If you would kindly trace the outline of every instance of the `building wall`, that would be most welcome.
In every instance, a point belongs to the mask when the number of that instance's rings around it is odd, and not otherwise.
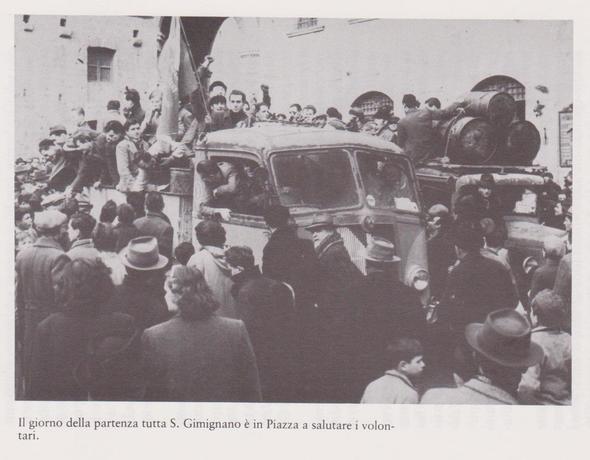
[[[71,125],[71,108],[78,106],[83,107],[89,120],[102,118],[109,99],[123,100],[124,86],[137,89],[142,96],[143,105],[147,107],[147,96],[157,83],[157,47],[158,19],[153,17],[108,16],[32,16],[26,26],[21,15],[15,17],[16,74],[15,89],[16,124],[15,156],[27,156],[36,153],[39,140],[47,136],[49,127],[55,124]],[[87,76],[87,47],[105,47],[115,50],[110,82],[89,82]],[[133,30],[142,43],[139,47],[133,45]],[[59,37],[62,32],[71,32],[71,38]],[[66,19],[66,27],[60,27],[61,18]],[[30,27],[34,30],[26,32],[25,27]]]
[[[560,177],[566,173],[559,166],[558,112],[573,102],[573,50],[572,23],[568,21],[515,21],[371,20],[319,19],[317,26],[306,33],[297,30],[297,18],[243,18],[227,20],[222,26],[211,51],[216,60],[212,66],[213,78],[225,81],[230,87],[260,94],[259,85],[264,82],[270,85],[274,111],[285,113],[291,103],[313,104],[321,111],[335,105],[344,115],[357,97],[368,91],[380,91],[392,98],[396,115],[403,116],[401,101],[403,94],[412,92],[422,101],[434,95],[447,105],[485,78],[495,75],[508,75],[526,86],[526,118],[535,124],[541,133],[542,143],[536,162],[547,166]],[[533,111],[538,101],[545,106],[542,116],[537,117]],[[534,88],[539,85],[547,86],[549,91],[546,95]]]

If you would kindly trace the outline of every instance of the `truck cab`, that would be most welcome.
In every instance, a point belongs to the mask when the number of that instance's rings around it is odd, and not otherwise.
[[[270,123],[262,123],[251,128],[231,129],[208,133],[204,142],[197,146],[195,154],[195,166],[203,159],[213,160],[219,164],[228,164],[246,171],[264,170],[262,177],[267,177],[265,188],[273,201],[289,208],[299,236],[310,239],[310,234],[304,230],[318,212],[331,214],[354,264],[365,273],[365,249],[372,236],[385,237],[394,244],[396,255],[401,258],[399,269],[400,280],[419,291],[425,305],[428,300],[428,274],[425,227],[422,207],[413,165],[395,144],[367,135],[343,131]],[[227,233],[228,245],[249,245],[259,259],[269,236],[262,214],[263,210],[252,209],[245,213],[237,207],[231,210],[229,218],[222,221]],[[201,213],[203,201],[207,195],[206,185],[195,170],[193,200],[193,226],[206,217]]]
[[[527,166],[458,165],[440,162],[431,162],[417,169],[416,174],[418,180],[425,209],[437,203],[444,204],[453,213],[456,200],[470,188],[476,188],[482,173],[492,173],[496,186],[496,193],[499,199],[507,233],[506,247],[509,251],[511,265],[518,282],[523,286],[528,285],[526,281],[532,271],[543,262],[543,242],[546,237],[554,235],[567,240],[567,235],[565,231],[541,225],[539,203],[543,181],[542,175],[547,169],[543,167]]]

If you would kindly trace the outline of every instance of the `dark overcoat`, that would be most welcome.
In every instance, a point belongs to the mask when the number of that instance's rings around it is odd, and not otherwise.
[[[173,245],[173,229],[167,216],[160,212],[154,212],[148,211],[144,217],[139,218],[134,221],[134,225],[138,230],[141,236],[154,236],[158,241],[159,253],[167,257],[170,261],[172,257]]]
[[[17,351],[21,365],[20,371],[27,381],[34,334],[39,323],[51,314],[57,311],[56,298],[54,288],[64,267],[69,260],[59,243],[53,239],[41,236],[33,245],[22,250],[16,257],[16,334],[17,344],[20,350]]]
[[[238,316],[245,322],[257,360],[263,396],[265,401],[279,401],[286,402],[299,400],[298,394],[301,389],[300,381],[299,356],[296,337],[296,319],[293,294],[290,288],[283,283],[262,276],[258,268],[254,267],[233,277],[234,283],[232,291],[236,299]]]
[[[467,254],[451,272],[448,279],[447,286],[440,306],[442,318],[447,319],[454,333],[462,337],[466,325],[472,323],[484,323],[488,314],[496,309],[515,308],[519,302],[508,271],[498,262],[484,257],[478,252]]]
[[[81,314],[59,312],[51,315],[38,325],[33,348],[31,371],[31,399],[56,401],[63,400],[88,400],[88,391],[74,378],[76,368],[86,357],[89,341],[98,336],[114,335],[132,337],[135,330],[134,320],[131,316],[119,313],[102,314],[97,316],[88,316]]]
[[[245,402],[256,402],[262,400],[256,360],[245,325],[242,321],[214,315],[204,320],[188,321],[177,315],[168,321],[148,329],[142,335],[142,358],[145,366],[148,386],[147,399],[174,401]]]

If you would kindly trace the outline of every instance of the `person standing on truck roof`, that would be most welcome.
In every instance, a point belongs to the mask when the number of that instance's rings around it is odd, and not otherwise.
[[[249,116],[244,112],[243,108],[246,101],[246,95],[242,91],[234,89],[230,92],[229,97],[229,117],[231,121],[232,127],[247,125],[249,121]]]
[[[398,143],[414,164],[420,164],[426,162],[430,159],[443,153],[444,152],[437,152],[437,132],[433,125],[433,121],[440,120],[450,119],[460,107],[460,103],[455,103],[444,109],[420,109],[420,103],[413,94],[407,94],[403,96],[402,102],[406,116],[399,121],[398,128]]]
[[[123,112],[124,116],[127,121],[131,120],[135,120],[141,124],[145,118],[146,114],[141,105],[140,100],[140,96],[139,92],[135,89],[131,89],[127,87],[125,89],[125,98]]]
[[[373,117],[373,122],[375,125],[375,131],[374,135],[390,142],[396,142],[397,138],[397,124],[400,120],[399,117],[392,116],[390,108],[382,105],[377,111]]]

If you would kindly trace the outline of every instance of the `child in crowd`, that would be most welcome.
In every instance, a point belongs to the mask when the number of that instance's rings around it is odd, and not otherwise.
[[[425,364],[423,360],[423,349],[421,344],[418,340],[406,338],[401,338],[392,342],[387,349],[393,368],[387,371],[384,376],[370,383],[365,390],[360,403],[405,404],[417,404],[419,401],[418,391],[414,385],[414,380],[420,376],[425,368]]]
[[[535,296],[531,304],[533,328],[531,335],[531,340],[541,346],[544,352],[544,358],[540,363],[528,369],[523,375],[519,386],[518,393],[520,402],[525,404],[562,405],[571,405],[571,335],[562,329],[565,307],[563,299],[551,290],[545,288]]]

